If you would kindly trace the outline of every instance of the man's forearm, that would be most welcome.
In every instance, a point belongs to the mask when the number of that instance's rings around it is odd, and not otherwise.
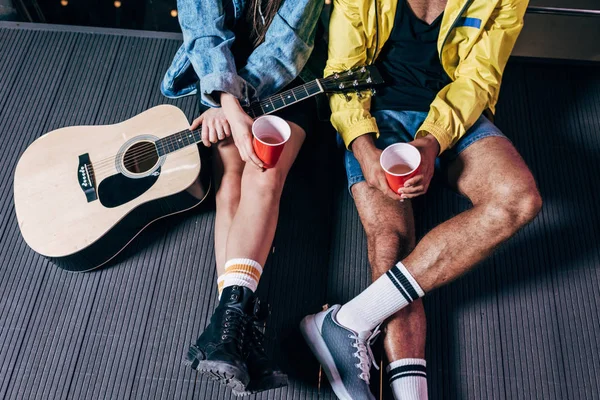
[[[350,147],[355,156],[359,162],[364,158],[364,156],[376,150],[373,134],[369,133],[360,136],[353,140]]]

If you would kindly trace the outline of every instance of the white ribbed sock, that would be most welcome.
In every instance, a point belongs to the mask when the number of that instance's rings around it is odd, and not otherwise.
[[[237,258],[226,261],[225,268],[225,273],[218,277],[218,286],[219,298],[223,289],[230,286],[242,286],[250,288],[253,292],[256,291],[259,280],[262,273],[262,268],[260,264],[253,260],[245,258]]]
[[[422,297],[424,293],[416,281],[402,263],[398,263],[353,299],[341,307],[337,315],[337,320],[340,324],[357,332],[370,331],[386,319],[418,298]]]
[[[389,364],[387,368],[390,383],[395,400],[428,400],[426,372],[426,361],[423,359],[400,359]]]

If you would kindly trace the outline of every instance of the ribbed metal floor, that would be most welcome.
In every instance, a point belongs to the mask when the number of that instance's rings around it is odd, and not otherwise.
[[[181,398],[212,399],[233,398],[230,392],[202,378],[180,364],[185,349],[206,324],[216,300],[212,230],[215,207],[209,203],[192,212],[155,223],[110,267],[88,274],[72,274],[61,271],[30,250],[20,237],[13,209],[12,180],[17,158],[38,135],[61,126],[117,123],[161,102],[178,105],[192,119],[196,106],[193,98],[170,101],[161,96],[157,86],[179,42],[173,35],[129,35],[99,30],[95,33],[63,28],[35,29],[0,23],[0,260],[0,398],[18,399]],[[597,66],[570,66],[516,61],[508,68],[496,121],[517,146],[537,177],[545,202],[541,215],[476,271],[429,296],[425,302],[429,320],[427,345],[430,399],[600,399],[600,250],[599,246],[600,70]],[[308,143],[292,171],[283,196],[280,221],[274,245],[259,292],[274,306],[269,328],[271,353],[291,378],[291,386],[256,397],[270,399],[334,399],[326,382],[318,390],[318,368],[298,334],[297,325],[303,315],[319,310],[323,303],[345,301],[369,284],[365,239],[352,200],[345,189],[344,178],[331,135],[324,129],[325,141]],[[416,204],[419,234],[469,206],[463,199],[441,187],[432,187],[430,194]]]

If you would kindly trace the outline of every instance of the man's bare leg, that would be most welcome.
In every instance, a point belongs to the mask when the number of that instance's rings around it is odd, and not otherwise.
[[[361,182],[352,186],[352,192],[359,215],[367,236],[368,254],[372,272],[372,280],[375,281],[400,259],[404,258],[415,248],[415,234],[413,213],[410,201],[406,201],[402,203],[392,200],[383,194],[378,189],[369,187],[366,182]],[[421,301],[416,301],[398,313],[387,321],[384,345],[387,357],[391,361],[403,358],[425,358],[425,348],[426,320],[423,306]]]
[[[513,235],[537,215],[543,204],[534,179],[526,164],[513,146],[507,139],[498,137],[489,137],[478,141],[466,149],[450,166],[448,172],[448,182],[473,203],[472,208],[443,223],[428,233],[417,245],[414,251],[402,261],[425,293],[457,278],[467,272],[491,254],[494,249]]]
[[[301,330],[311,349],[324,367],[331,383],[338,396],[352,397],[347,390],[363,394],[365,398],[370,398],[368,386],[370,364],[367,337],[371,330],[431,290],[457,278],[471,269],[498,246],[535,217],[541,208],[541,199],[533,178],[529,170],[510,142],[504,138],[488,137],[473,144],[463,152],[451,166],[449,176],[451,182],[455,182],[457,189],[472,201],[473,208],[441,224],[425,236],[410,255],[396,265],[390,265],[388,271],[352,300],[342,306],[334,305],[327,310],[304,318],[301,323]],[[348,347],[341,350],[339,343],[347,340]],[[360,368],[359,380],[353,378]],[[419,374],[415,367],[410,373]],[[351,382],[350,387],[344,382]]]
[[[359,215],[367,236],[368,254],[372,272],[373,282],[382,275],[398,260],[403,258],[413,250],[415,245],[415,233],[413,212],[410,201],[400,202],[392,200],[377,189],[369,187],[365,181],[352,185],[352,192]],[[388,370],[392,371],[396,367],[408,368],[416,363],[424,367],[425,361],[426,317],[421,298],[389,318],[384,325],[384,347],[389,363]],[[394,395],[397,399],[424,399],[427,395],[427,382],[422,376],[407,375],[403,378],[397,377],[392,383]],[[395,375],[390,373],[389,378]]]
[[[530,171],[507,138],[489,137],[478,141],[462,152],[449,168],[448,177],[450,183],[471,200],[474,207],[437,226],[422,239],[411,254],[390,269],[379,279],[340,309],[338,319],[348,328],[361,331],[369,330],[426,293],[464,274],[485,258],[501,243],[509,238],[537,215],[541,206],[541,199]]]

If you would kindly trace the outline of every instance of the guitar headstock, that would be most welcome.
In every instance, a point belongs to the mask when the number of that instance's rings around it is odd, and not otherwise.
[[[384,82],[379,72],[375,66],[372,65],[368,66],[359,66],[343,72],[335,73],[325,78],[319,80],[325,93],[339,93],[354,92],[372,88],[373,86],[381,84]]]

